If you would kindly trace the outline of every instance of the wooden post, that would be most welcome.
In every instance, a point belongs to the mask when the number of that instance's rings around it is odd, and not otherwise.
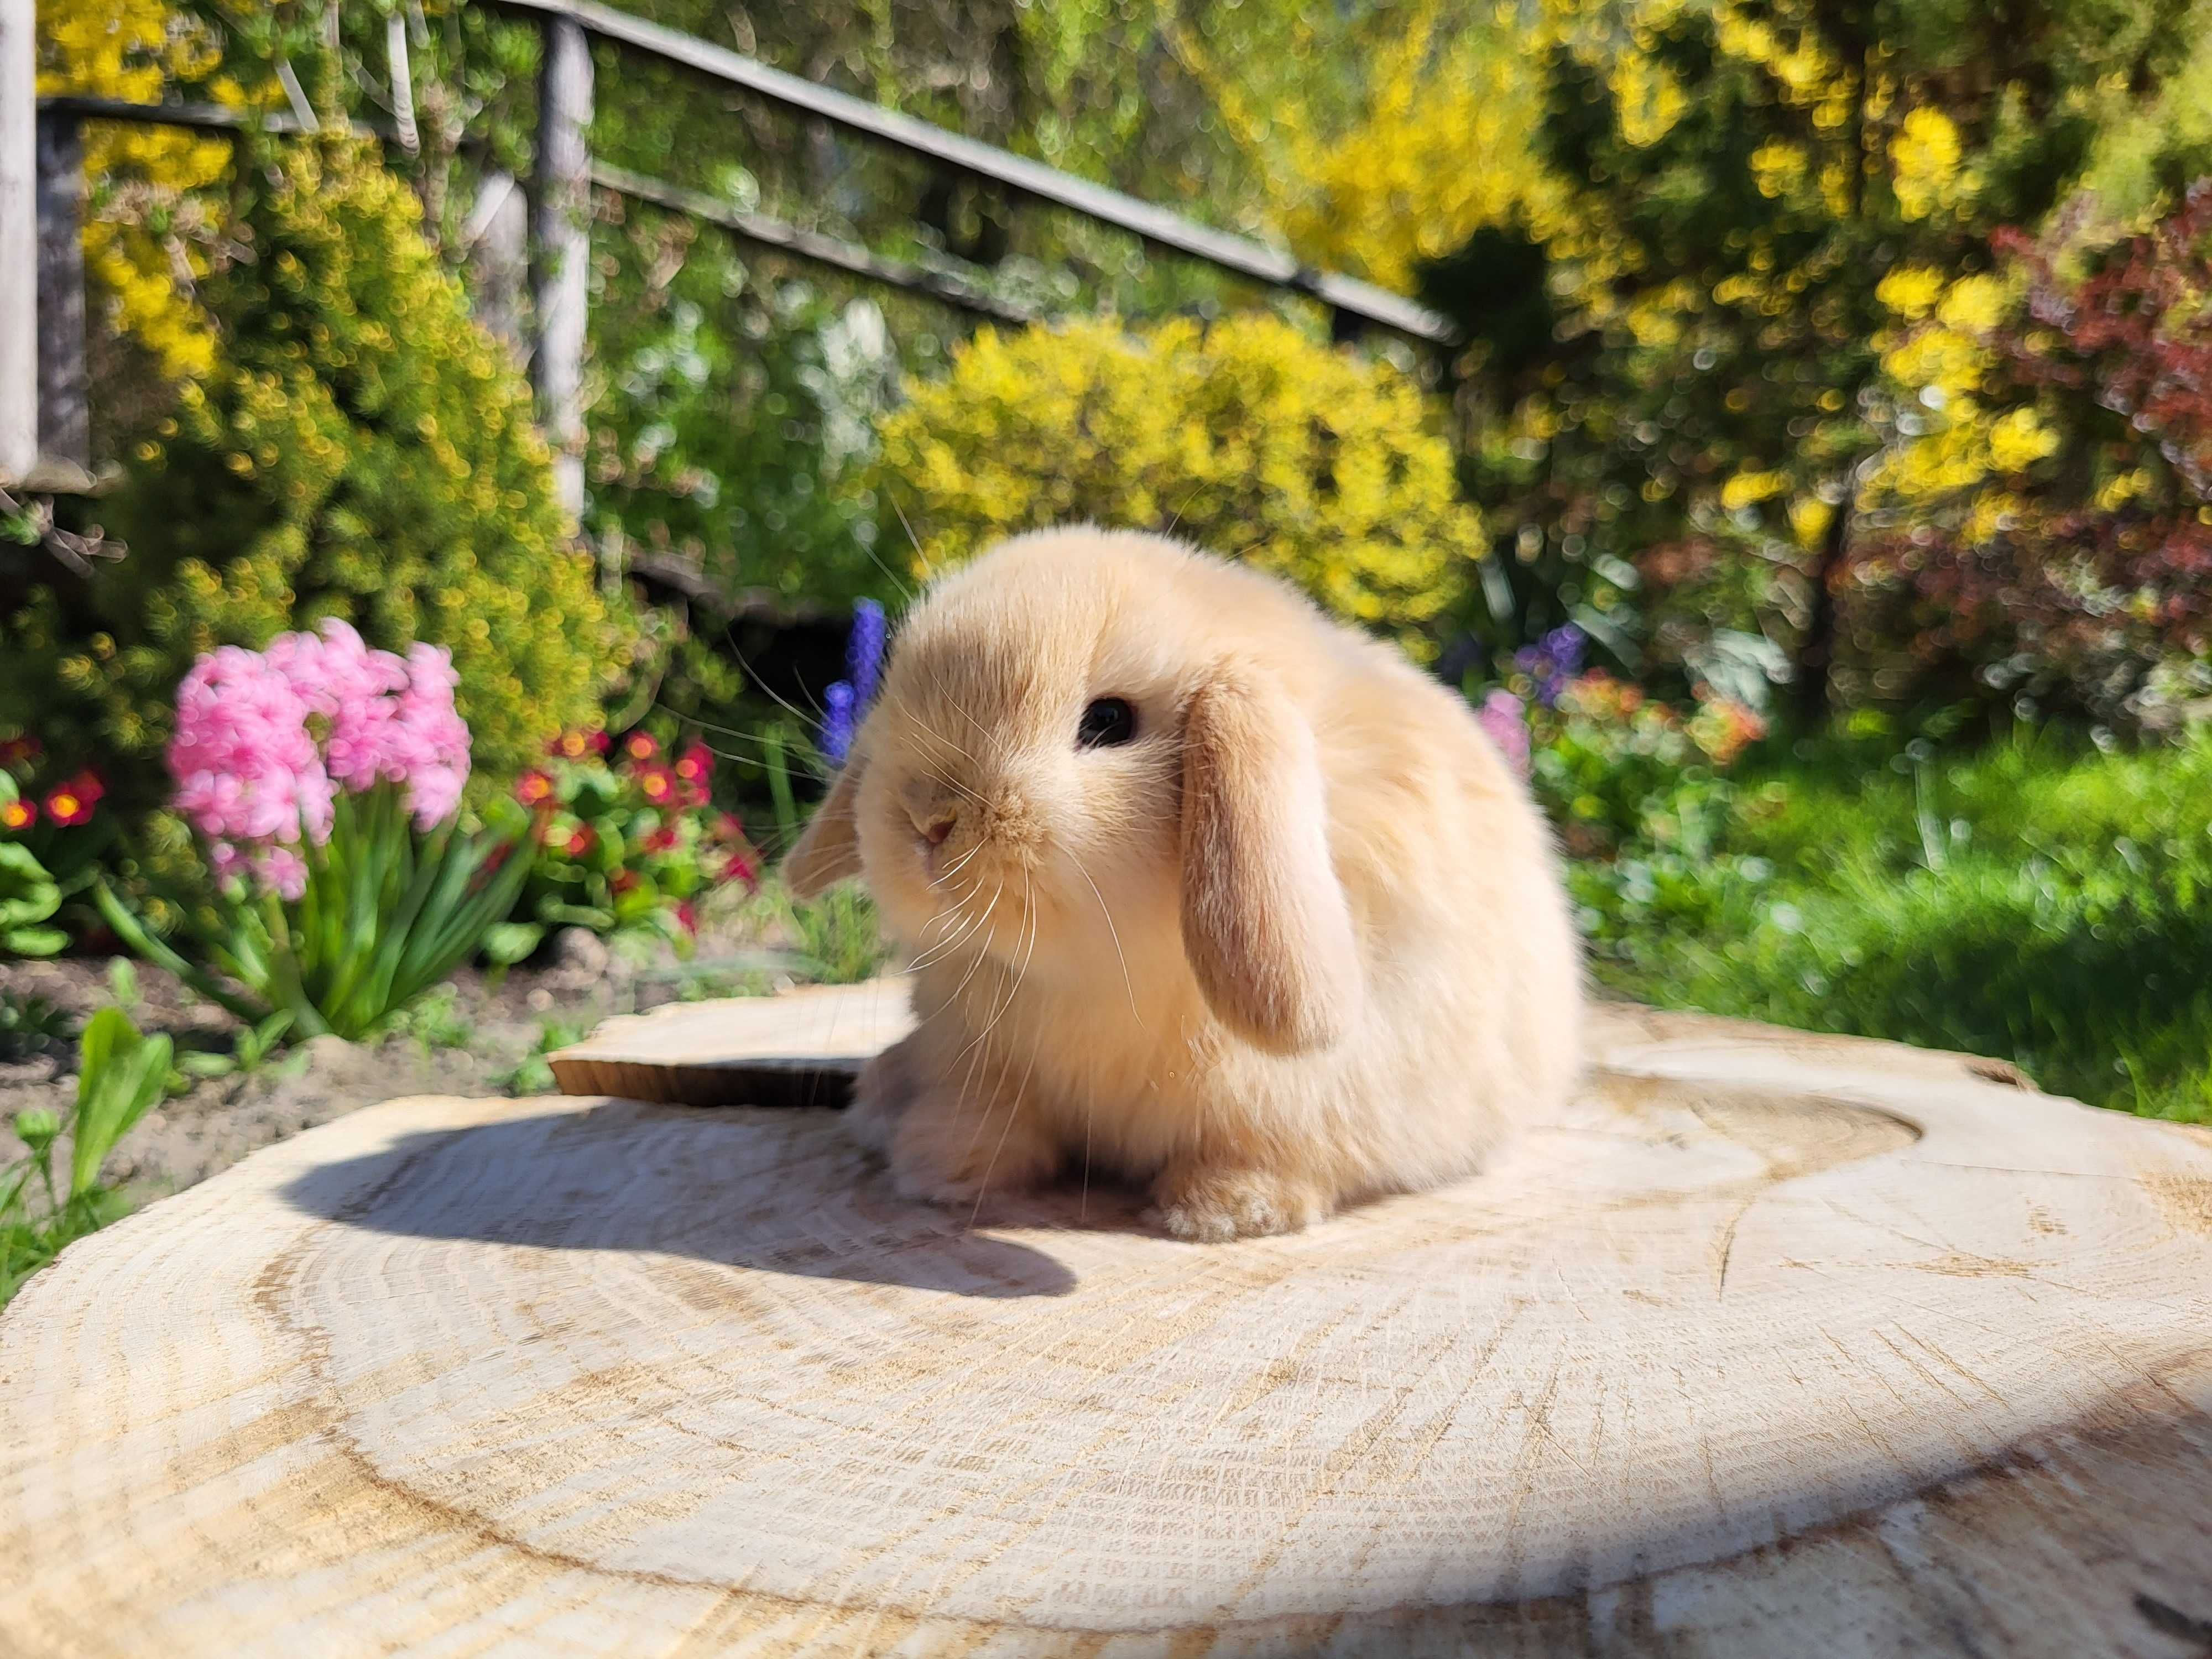
[[[39,115],[37,127],[39,236],[37,262],[39,443],[44,469],[63,478],[77,472],[89,481],[91,449],[83,258],[81,230],[84,186],[81,124],[74,115],[48,112]]]
[[[560,499],[571,513],[580,513],[584,498],[581,372],[587,319],[590,220],[590,160],[586,134],[593,105],[593,72],[587,35],[580,22],[557,16],[547,23],[540,82],[535,209],[537,345],[532,368],[543,422],[555,452],[556,484]]]
[[[37,223],[34,12],[33,0],[0,0],[0,486],[18,483],[31,474],[38,461],[38,394]]]
[[[508,348],[520,365],[529,365],[533,351],[525,318],[528,308],[529,213],[526,192],[519,181],[503,171],[491,170],[483,176],[467,227],[471,278],[467,284],[477,318]]]

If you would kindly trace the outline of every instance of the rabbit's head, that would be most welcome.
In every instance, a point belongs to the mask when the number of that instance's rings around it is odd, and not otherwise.
[[[802,896],[844,877],[860,876],[923,970],[966,971],[979,954],[1026,974],[1065,978],[1188,972],[1218,1020],[1245,1041],[1280,1054],[1324,1048],[1345,1033],[1357,1012],[1362,988],[1349,906],[1331,862],[1325,777],[1307,704],[1329,678],[1314,655],[1334,648],[1307,603],[1273,580],[1152,536],[1072,529],[1023,536],[933,584],[897,630],[882,687],[828,796],[785,866]]]

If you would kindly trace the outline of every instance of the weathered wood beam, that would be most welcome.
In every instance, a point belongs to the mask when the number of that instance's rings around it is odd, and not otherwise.
[[[594,98],[589,34],[580,22],[555,15],[547,23],[540,78],[533,228],[537,262],[535,286],[538,341],[532,364],[546,438],[553,448],[556,495],[571,514],[580,514],[584,502],[585,429],[582,416],[582,368],[588,323],[591,161],[587,137]]]
[[[603,189],[696,218],[721,228],[740,240],[935,300],[963,311],[1019,325],[1037,320],[1037,313],[999,297],[953,275],[881,256],[860,246],[807,230],[769,216],[739,211],[712,196],[604,163],[592,163],[592,181]]]
[[[39,368],[37,272],[38,223],[33,8],[24,0],[0,0],[0,486],[19,483],[37,468]]]
[[[58,112],[41,112],[37,121],[38,221],[37,257],[38,379],[38,441],[46,469],[75,469],[89,480],[92,459],[84,274],[82,234],[85,185],[81,126],[76,117]]]

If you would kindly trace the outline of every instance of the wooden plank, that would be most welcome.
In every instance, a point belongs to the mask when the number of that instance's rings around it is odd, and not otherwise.
[[[237,1659],[477,1650],[565,1655],[1364,1656],[1928,1653],[2181,1655],[2212,1608],[2212,1139],[1976,1079],[1958,1057],[1612,1010],[1584,1096],[1468,1182],[1358,1207],[1296,1236],[1194,1246],[1162,1236],[1130,1196],[1100,1184],[990,1198],[971,1215],[901,1202],[830,1113],[684,1109],[598,1098],[400,1101],[315,1129],[70,1248],[0,1322],[0,1652]],[[882,1000],[880,988],[751,1005],[801,1024]]]
[[[38,465],[38,197],[36,173],[35,48],[33,8],[21,0],[0,3],[0,488],[19,484]]]
[[[533,225],[536,260],[537,342],[532,364],[545,434],[553,450],[556,495],[571,515],[580,514],[585,501],[582,368],[588,325],[591,212],[588,132],[593,102],[593,73],[588,35],[577,21],[555,16],[546,25],[540,77]]]
[[[1200,259],[1233,274],[1311,295],[1338,312],[1416,337],[1442,342],[1456,338],[1455,326],[1442,315],[1375,284],[1305,266],[1283,251],[1194,222],[1162,207],[766,65],[736,52],[592,0],[496,0],[507,9],[580,24],[596,34],[949,168],[991,181],[1031,199],[1062,207],[1138,237],[1155,247]]]
[[[46,463],[89,473],[92,459],[84,270],[82,234],[85,187],[81,126],[74,115],[43,111],[38,118],[38,198],[39,442]]]
[[[718,227],[743,241],[935,300],[963,311],[1019,325],[1038,320],[1038,313],[995,296],[954,276],[878,255],[863,246],[799,228],[769,216],[739,211],[707,193],[684,188],[602,162],[593,162],[592,182],[602,189],[688,215]]]
[[[56,94],[37,100],[40,112],[71,115],[81,120],[106,120],[135,124],[168,125],[213,132],[266,131],[283,135],[295,135],[305,130],[296,118],[281,112],[254,112],[212,103],[187,101],[149,103],[82,94]],[[398,132],[390,125],[356,120],[351,125],[357,135],[395,142]]]

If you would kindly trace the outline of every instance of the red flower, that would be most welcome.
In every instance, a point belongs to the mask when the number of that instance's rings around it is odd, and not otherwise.
[[[10,830],[24,830],[33,826],[37,820],[38,810],[33,803],[18,799],[0,804],[0,827]]]
[[[630,732],[622,742],[623,753],[632,761],[641,763],[652,761],[658,757],[659,750],[657,742],[649,733],[641,730]]]
[[[579,823],[559,823],[550,816],[540,820],[537,833],[540,843],[556,852],[572,857],[580,857],[590,850],[596,842],[595,833],[588,824]]]
[[[753,859],[744,852],[732,854],[722,866],[719,878],[723,881],[738,880],[744,882],[750,887],[758,885],[758,866]]]
[[[0,740],[0,767],[11,768],[35,759],[43,750],[38,739],[27,734]]]
[[[65,781],[64,786],[71,788],[82,798],[88,806],[96,804],[104,798],[106,792],[104,784],[95,772],[87,768]]]
[[[69,827],[81,824],[91,819],[95,796],[88,798],[80,787],[81,780],[72,780],[58,786],[46,797],[44,808],[50,820],[58,826]]]
[[[694,743],[673,763],[673,769],[680,779],[690,785],[704,785],[709,781],[714,758],[712,752],[702,743]]]
[[[611,739],[604,728],[594,727],[587,734],[591,751],[597,756],[607,753]]]
[[[741,842],[744,839],[744,832],[741,822],[736,815],[725,811],[717,815],[712,827],[712,834],[723,840]]]
[[[698,927],[694,907],[688,902],[678,903],[675,908],[674,915],[676,921],[687,933],[696,935]]]
[[[563,732],[551,741],[548,747],[548,753],[555,757],[573,760],[580,759],[593,750],[592,739],[593,734],[580,729],[572,729]]]
[[[640,878],[636,872],[627,868],[617,871],[609,879],[610,892],[617,896],[628,892],[638,884]]]
[[[642,837],[638,843],[641,851],[648,854],[655,854],[672,850],[678,844],[678,832],[672,827],[664,826],[650,832]]]
[[[637,780],[641,791],[647,801],[657,805],[666,805],[676,799],[678,792],[675,776],[665,766],[653,766],[640,773]]]
[[[540,769],[532,769],[524,772],[518,780],[514,790],[515,798],[524,805],[536,806],[550,800],[554,794],[555,784],[550,775]]]

